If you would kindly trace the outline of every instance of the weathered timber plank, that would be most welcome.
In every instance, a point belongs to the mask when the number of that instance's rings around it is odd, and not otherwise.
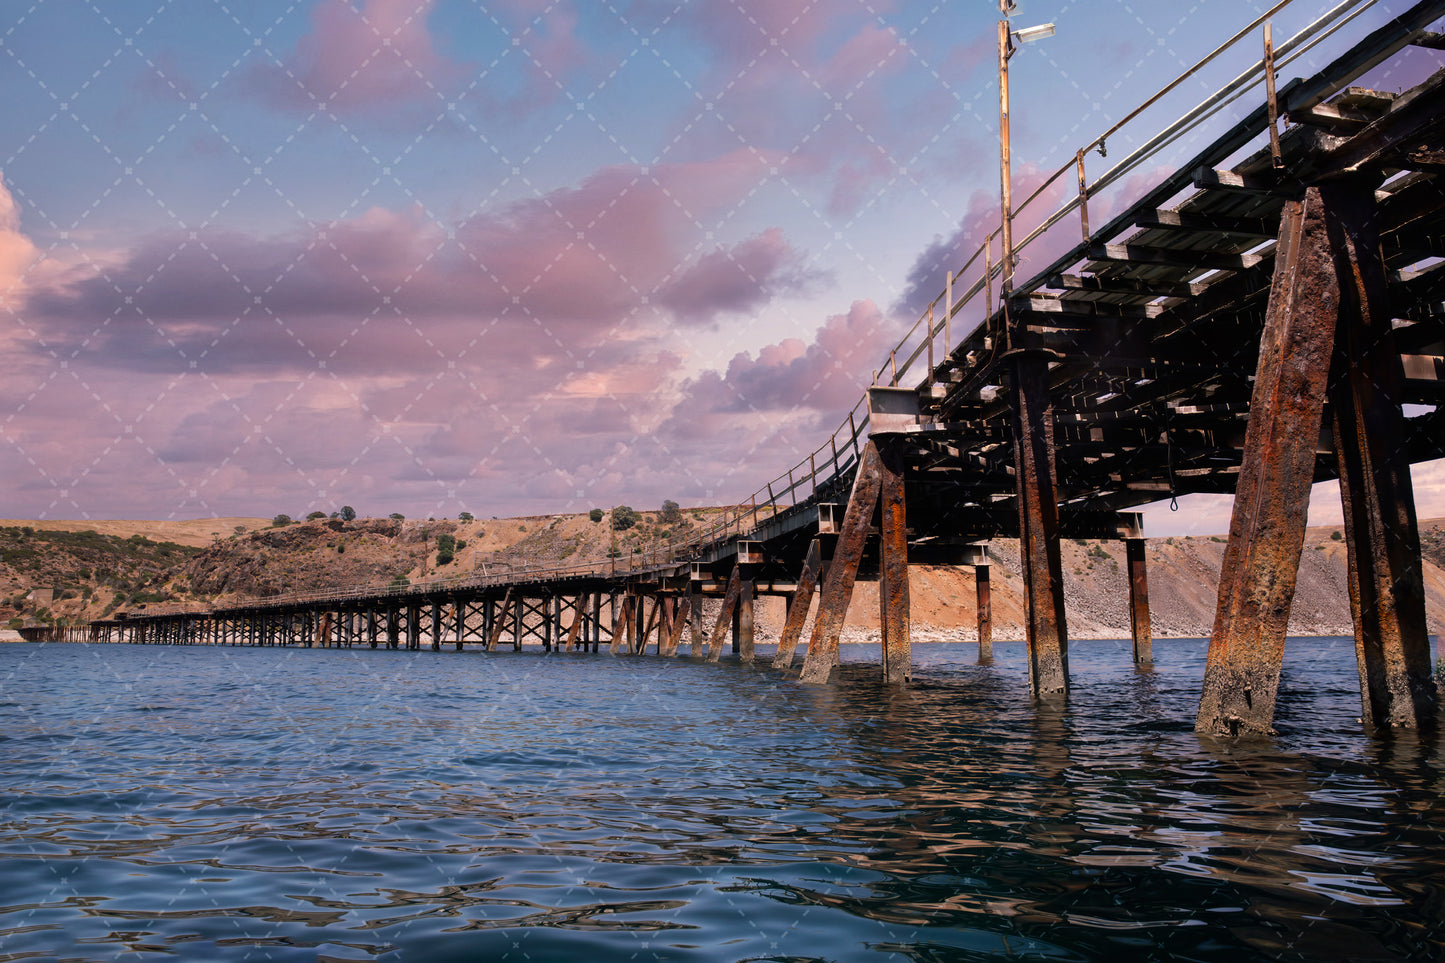
[[[1316,448],[1334,336],[1339,289],[1320,191],[1311,187],[1303,200],[1286,204],[1251,406],[1243,464],[1239,475],[1196,727],[1198,732],[1225,735],[1271,732],[1287,625],[1304,537],[1309,490],[1315,474]]]
[[[895,684],[907,682],[911,676],[911,636],[908,567],[908,546],[904,489],[905,462],[903,446],[895,441],[880,444],[880,577],[879,590],[882,643],[883,677],[885,682]]]
[[[1059,521],[1053,426],[1050,407],[1046,357],[1025,351],[1010,358],[1010,408],[1019,517],[1020,546],[1032,691],[1036,697],[1067,694],[1069,682],[1067,638],[1059,541]]]
[[[717,619],[708,642],[707,661],[718,662],[722,653],[723,642],[741,591],[741,573],[739,565],[734,565]]]
[[[811,683],[822,683],[828,680],[837,657],[839,640],[868,532],[878,500],[881,483],[881,467],[879,453],[874,442],[869,441],[863,450],[834,557],[829,567],[800,680]]]
[[[1321,188],[1338,229],[1332,232],[1341,292],[1330,392],[1349,563],[1348,572],[1364,717],[1379,727],[1420,728],[1433,722],[1437,710],[1426,619],[1424,581],[1408,451],[1398,443],[1407,434],[1401,404],[1402,388],[1386,279],[1375,226],[1373,192],[1365,186],[1348,183]]]
[[[800,639],[817,586],[821,569],[821,548],[819,539],[814,538],[810,543],[791,603],[788,608],[784,627],[781,634],[773,665],[777,668],[787,668],[791,666],[797,645]]]

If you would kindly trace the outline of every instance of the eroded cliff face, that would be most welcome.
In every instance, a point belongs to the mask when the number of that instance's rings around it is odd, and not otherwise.
[[[38,609],[23,600],[31,587],[52,586],[66,597],[50,606],[54,615],[76,619],[97,618],[156,602],[179,601],[198,608],[239,598],[386,585],[394,580],[466,575],[489,566],[558,564],[630,549],[679,530],[644,512],[635,527],[620,533],[581,514],[464,522],[383,519],[321,520],[218,536],[201,551],[139,540],[153,567],[120,588],[112,584],[120,563],[101,564],[82,554],[96,533],[83,533],[77,549],[57,540],[20,569],[20,553],[0,573],[9,575],[9,587],[0,614],[31,618]],[[1226,545],[1223,536],[1150,538],[1147,553],[1153,635],[1157,638],[1208,636],[1212,628],[1218,577]],[[1061,549],[1069,637],[1077,639],[1128,637],[1128,590],[1123,543],[1065,540]],[[1346,545],[1337,526],[1308,530],[1290,625],[1292,635],[1351,635]],[[972,640],[975,636],[975,584],[971,567],[913,565],[910,571],[913,632],[917,640]],[[991,545],[994,638],[1021,639],[1024,619],[1017,542],[1001,539]],[[1429,632],[1445,633],[1445,519],[1420,523]],[[857,584],[844,638],[876,639],[878,605],[876,583]],[[756,620],[760,641],[775,639],[783,623],[782,599],[761,598]],[[457,546],[452,562],[437,563],[438,537],[451,536]],[[690,510],[682,526],[706,525],[708,510]]]
[[[434,552],[438,534],[455,534],[456,524],[448,521],[411,523],[390,519],[361,519],[347,523],[333,518],[256,531],[214,543],[176,573],[176,581],[187,588],[190,595],[203,598],[262,597],[384,583],[398,576],[407,577],[424,563],[428,552]]]
[[[1218,580],[1226,542],[1222,536],[1149,539],[1147,553],[1152,635],[1156,638],[1195,638],[1210,636],[1215,613]],[[1065,541],[1062,546],[1063,577],[1069,637],[1074,639],[1127,638],[1131,633],[1124,549],[1120,542]],[[1337,527],[1310,528],[1305,543],[1289,628],[1292,635],[1353,635],[1347,579],[1347,549]],[[911,621],[915,640],[976,640],[975,604],[976,588],[971,568],[917,565],[910,567]],[[1024,616],[1018,542],[999,539],[990,545],[993,634],[996,640],[1022,639]],[[1445,633],[1445,522],[1434,520],[1420,524],[1429,632]],[[876,639],[878,603],[876,583],[861,582],[856,586],[844,637],[855,640]],[[782,600],[763,599],[757,621],[761,639],[773,639],[782,628]]]

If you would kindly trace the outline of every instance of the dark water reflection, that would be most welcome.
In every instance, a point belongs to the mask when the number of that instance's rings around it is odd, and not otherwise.
[[[1077,642],[1071,658],[1077,687],[1067,703],[1029,703],[1022,646],[998,644],[993,664],[977,666],[971,646],[919,645],[916,683],[898,690],[877,684],[875,667],[848,661],[837,684],[805,688],[758,667],[601,656],[11,645],[0,648],[0,959],[447,960],[505,959],[834,960],[1437,960],[1445,958],[1445,756],[1439,739],[1363,733],[1348,640],[1293,642],[1277,738],[1237,745],[1198,738],[1191,730],[1204,644],[1159,641],[1154,671],[1132,669],[1126,644]],[[877,660],[874,646],[845,655]]]

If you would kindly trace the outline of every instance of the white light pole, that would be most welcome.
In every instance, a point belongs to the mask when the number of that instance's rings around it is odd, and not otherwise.
[[[1055,31],[1054,24],[1050,23],[1013,31],[1009,19],[1019,9],[1016,0],[999,0],[1001,19],[998,24],[1000,116],[1001,226],[1002,259],[1001,296],[1006,315],[1008,299],[1012,291],[1015,262],[1012,238],[1011,174],[1008,61],[1017,49],[1015,43],[1025,43],[1053,36]]]

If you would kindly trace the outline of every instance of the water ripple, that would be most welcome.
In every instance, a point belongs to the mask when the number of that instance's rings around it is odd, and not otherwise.
[[[880,685],[873,667],[848,661],[837,684],[807,688],[758,668],[641,658],[88,646],[0,646],[0,731],[5,733],[0,789],[0,891],[12,895],[0,910],[0,960],[169,956],[213,960],[530,959],[803,960],[1092,960],[1105,958],[1434,960],[1445,957],[1445,752],[1437,735],[1373,739],[1357,731],[1349,642],[1311,643],[1310,656],[1288,673],[1293,687],[1280,738],[1232,745],[1192,734],[1203,644],[1160,641],[1155,671],[1135,672],[1118,643],[1079,643],[1072,657],[1079,684],[1066,705],[1029,702],[1021,648],[1001,643],[993,665],[974,665],[965,646],[918,646],[917,681],[905,690]]]

